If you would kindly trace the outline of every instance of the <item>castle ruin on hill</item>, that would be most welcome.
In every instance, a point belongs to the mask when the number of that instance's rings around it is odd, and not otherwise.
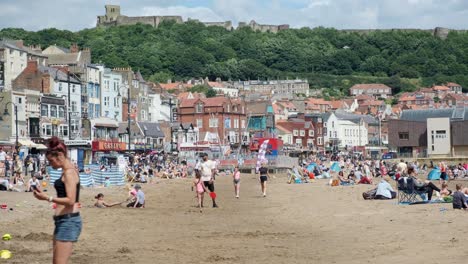
[[[108,27],[122,25],[133,25],[138,23],[150,25],[154,27],[158,27],[161,22],[166,21],[173,21],[177,23],[184,23],[182,16],[144,16],[132,17],[126,16],[121,14],[121,10],[119,5],[105,5],[106,13],[105,15],[99,16],[97,18],[97,27]],[[259,24],[253,20],[250,23],[240,22],[238,28],[245,27],[249,27],[256,32],[258,30],[262,32],[271,32],[275,33],[281,30],[289,29],[289,25],[265,25]],[[219,26],[224,28],[230,31],[234,29],[231,21],[219,22],[204,22],[194,19],[189,18],[188,21],[196,21],[201,23],[207,26]]]
[[[146,16],[130,17],[121,14],[121,10],[119,5],[105,5],[106,13],[107,14],[97,17],[97,27],[108,27],[122,25],[133,25],[139,23],[144,24],[148,24],[154,27],[158,27],[161,22],[166,21],[173,21],[177,23],[184,23],[182,16]],[[467,30],[456,30],[439,27],[434,28],[436,29],[349,29],[339,30],[350,33],[367,34],[377,31],[387,32],[390,31],[415,32],[430,32],[433,36],[445,39],[451,31],[463,32],[467,32]],[[269,25],[259,24],[253,20],[249,23],[243,22],[239,22],[238,28],[249,27],[254,31],[269,32],[276,33],[282,30],[290,29],[290,26],[286,24],[282,25]],[[231,21],[219,22],[203,22],[196,19],[192,19],[188,18],[188,21],[196,21],[208,26],[220,26],[230,31],[235,29],[234,28]]]

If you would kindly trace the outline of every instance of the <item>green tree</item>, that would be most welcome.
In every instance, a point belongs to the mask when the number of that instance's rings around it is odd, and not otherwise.
[[[218,94],[217,93],[214,89],[210,88],[205,92],[206,97],[209,98],[214,97]]]

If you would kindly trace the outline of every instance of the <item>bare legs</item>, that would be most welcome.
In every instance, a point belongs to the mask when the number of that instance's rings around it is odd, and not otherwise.
[[[198,206],[200,210],[200,212],[202,212],[203,202],[204,197],[204,193],[197,192],[198,204]]]
[[[238,183],[234,183],[234,189],[236,198],[239,198],[240,184]]]
[[[59,241],[53,240],[53,264],[67,264],[70,257],[71,257],[73,244],[72,242]]]
[[[266,181],[261,181],[261,187],[262,193],[265,198],[266,195]]]

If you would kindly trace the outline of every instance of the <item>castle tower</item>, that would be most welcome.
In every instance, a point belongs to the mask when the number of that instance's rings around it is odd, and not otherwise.
[[[106,17],[108,21],[114,21],[121,15],[120,12],[120,6],[118,5],[105,5],[106,13]]]

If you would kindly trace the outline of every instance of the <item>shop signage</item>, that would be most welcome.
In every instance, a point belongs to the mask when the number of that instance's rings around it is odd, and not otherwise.
[[[95,151],[122,151],[126,150],[126,143],[122,142],[102,141],[93,141],[92,144],[92,150]]]
[[[70,146],[79,146],[88,145],[89,143],[89,141],[85,140],[66,140],[64,141],[65,145]]]

